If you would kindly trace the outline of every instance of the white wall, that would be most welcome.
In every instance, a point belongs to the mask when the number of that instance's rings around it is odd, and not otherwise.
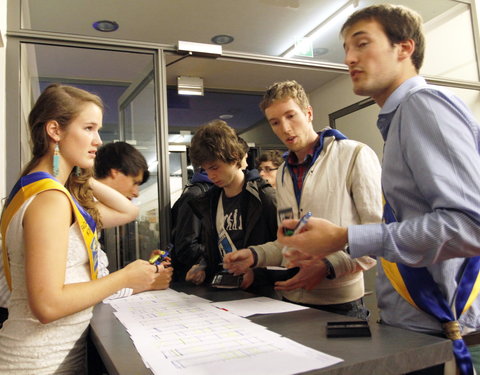
[[[473,33],[470,13],[468,4],[459,4],[448,11],[432,20],[425,25],[426,39],[426,47],[424,64],[421,70],[423,74],[435,76],[440,76],[453,79],[468,80],[474,81],[478,80],[478,73],[474,45]],[[454,38],[451,31],[454,30]]]
[[[352,90],[352,84],[349,75],[345,74],[329,82],[313,92],[309,93],[309,99],[314,111],[313,114],[313,121],[315,129],[319,130],[328,125],[329,123],[328,115],[333,112],[360,101],[366,98],[355,95]]]
[[[281,148],[283,148],[283,144],[277,137],[273,132],[269,124],[266,120],[262,120],[254,126],[245,132],[241,133],[241,137],[248,143],[256,144],[256,146],[261,145],[273,146],[277,145]]]
[[[7,14],[7,0],[0,0],[0,93],[4,93],[4,95],[0,95],[0,164],[0,200],[6,196],[6,161],[5,147],[6,131],[5,99],[6,95],[5,86],[5,66],[6,44]]]
[[[479,81],[474,44],[473,33],[469,8],[467,4],[459,4],[447,12],[434,19],[425,25],[426,37],[426,51],[424,64],[421,72],[426,75],[439,76],[454,79],[473,81]],[[464,101],[470,108],[477,119],[480,120],[480,92],[474,90],[456,89],[451,90]],[[452,37],[452,30],[455,30],[455,34],[454,43],[450,42]]]

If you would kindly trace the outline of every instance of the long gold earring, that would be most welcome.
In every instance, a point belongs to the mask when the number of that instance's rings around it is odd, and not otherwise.
[[[56,143],[54,148],[53,161],[53,173],[54,177],[57,177],[59,175],[60,169],[60,153],[58,145],[58,143]]]

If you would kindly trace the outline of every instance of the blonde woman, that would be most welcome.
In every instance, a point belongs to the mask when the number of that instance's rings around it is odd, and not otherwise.
[[[0,373],[17,374],[84,374],[85,337],[94,305],[123,287],[148,289],[158,276],[156,268],[145,261],[139,260],[106,277],[97,279],[96,234],[99,224],[108,227],[132,221],[139,211],[130,201],[119,193],[93,179],[91,173],[97,148],[101,145],[99,131],[102,125],[103,105],[99,97],[77,88],[54,84],[46,88],[35,104],[29,116],[29,125],[33,155],[7,200],[0,222],[3,242],[3,261],[6,278],[12,291],[9,303],[9,316],[0,331]]]

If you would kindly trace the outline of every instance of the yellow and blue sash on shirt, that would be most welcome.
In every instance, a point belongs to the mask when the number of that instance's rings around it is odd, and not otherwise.
[[[91,277],[97,279],[98,259],[96,245],[97,240],[96,229],[96,223],[89,213],[81,206],[64,186],[49,174],[44,172],[34,172],[19,179],[12,190],[5,204],[5,207],[1,217],[0,228],[3,246],[3,259],[5,278],[11,290],[11,278],[7,247],[6,246],[6,234],[9,223],[19,208],[31,197],[41,192],[48,190],[59,190],[65,193],[70,200],[74,211],[75,217],[79,225],[89,258]]]
[[[470,258],[466,258],[458,282],[455,301],[455,314],[452,310],[437,284],[426,267],[413,268],[399,263],[393,263],[381,258],[382,266],[387,277],[397,292],[407,301],[415,307],[431,315],[439,320],[447,337],[452,340],[454,355],[461,375],[474,375],[473,366],[469,351],[460,333],[458,319],[462,313],[466,312],[477,297],[480,290],[480,256]],[[391,206],[385,200],[384,213],[384,220],[386,224],[397,221]]]

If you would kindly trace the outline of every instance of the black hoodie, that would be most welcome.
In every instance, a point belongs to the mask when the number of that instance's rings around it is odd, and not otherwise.
[[[242,248],[265,243],[276,239],[277,231],[276,201],[275,190],[272,186],[260,177],[257,170],[245,170],[245,181],[242,194],[245,194],[244,199],[243,212],[245,227],[245,236],[243,240]],[[223,269],[220,264],[222,260],[220,252],[218,249],[218,236],[216,228],[216,217],[218,201],[221,196],[222,189],[214,185],[209,191],[199,198],[188,202],[192,209],[202,222],[203,231],[201,235],[203,243],[205,247],[205,252],[199,263],[201,262],[206,264],[206,282],[210,282],[214,275]]]

